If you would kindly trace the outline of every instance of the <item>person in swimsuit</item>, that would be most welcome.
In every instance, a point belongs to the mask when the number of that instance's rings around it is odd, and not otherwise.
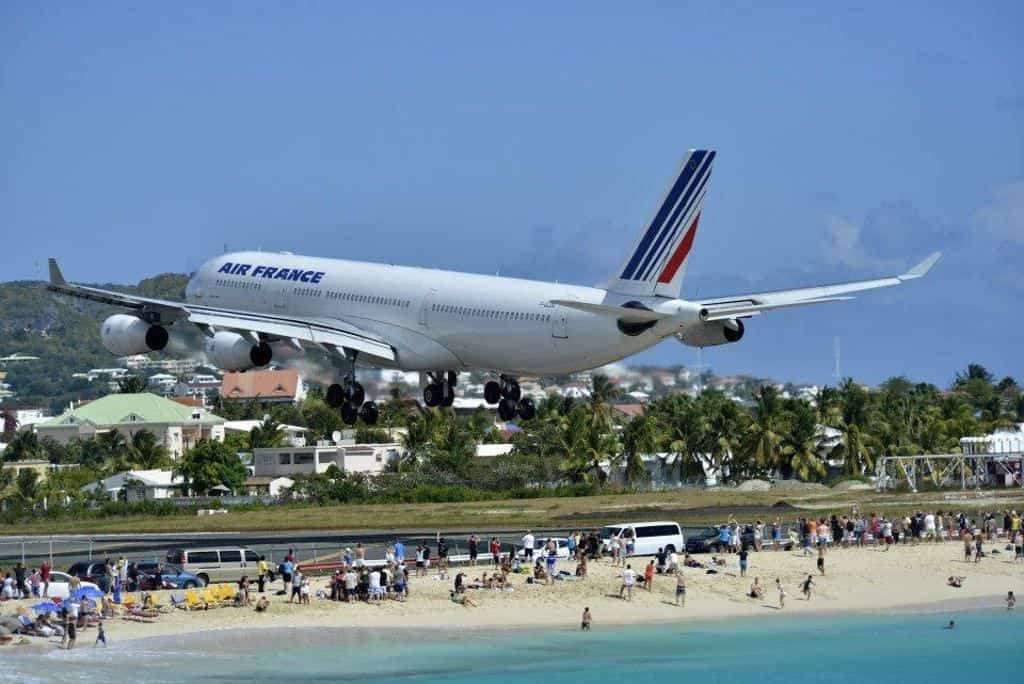
[[[591,628],[592,618],[589,607],[585,607],[582,615],[581,624],[581,631],[590,631]]]
[[[676,605],[681,607],[685,607],[686,593],[686,577],[682,571],[677,571],[676,575],[677,577],[675,601]]]

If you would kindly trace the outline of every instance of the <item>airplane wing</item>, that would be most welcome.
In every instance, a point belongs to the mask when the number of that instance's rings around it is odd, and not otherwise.
[[[924,277],[941,257],[941,252],[935,252],[905,273],[897,276],[872,280],[850,282],[823,286],[741,295],[704,300],[700,302],[702,321],[713,321],[754,316],[775,309],[853,299],[849,294],[862,291],[898,285],[906,281]]]
[[[286,316],[230,309],[144,297],[69,283],[64,278],[55,259],[49,258],[49,290],[71,296],[135,310],[138,316],[152,323],[172,323],[180,319],[195,324],[207,333],[210,329],[259,334],[273,341],[279,339],[292,340],[320,347],[331,353],[349,349],[388,360],[395,360],[395,350],[385,339],[339,318],[319,318]]]

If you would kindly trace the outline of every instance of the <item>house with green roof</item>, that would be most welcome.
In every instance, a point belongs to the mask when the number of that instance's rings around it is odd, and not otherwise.
[[[137,432],[145,430],[151,432],[166,449],[171,458],[176,459],[201,439],[224,440],[224,419],[198,407],[184,405],[166,398],[147,393],[113,394],[83,404],[47,421],[35,425],[38,438],[51,437],[63,445],[74,439],[86,439],[116,430],[129,440]]]

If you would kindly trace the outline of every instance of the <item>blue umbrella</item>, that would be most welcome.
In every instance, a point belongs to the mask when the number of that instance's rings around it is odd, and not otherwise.
[[[32,609],[36,611],[41,613],[52,612],[58,612],[59,610],[58,606],[51,601],[46,601],[32,606]]]
[[[86,598],[100,598],[104,596],[103,592],[97,588],[93,587],[83,587],[71,593],[70,597],[79,600]]]

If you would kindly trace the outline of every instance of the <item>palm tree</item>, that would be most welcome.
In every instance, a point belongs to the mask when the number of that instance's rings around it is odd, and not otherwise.
[[[168,464],[169,460],[167,450],[163,445],[158,443],[154,434],[147,430],[141,430],[132,435],[130,447],[130,458],[133,465],[143,470],[159,468]]]
[[[625,478],[627,482],[633,483],[646,478],[647,474],[642,458],[643,454],[656,452],[661,441],[663,434],[656,416],[644,414],[637,417],[627,424],[622,434],[622,441],[623,451],[626,456]]]
[[[870,436],[863,433],[859,425],[854,423],[846,426],[839,445],[837,445],[833,453],[838,457],[844,459],[844,472],[849,475],[860,475],[869,470],[873,467],[874,461],[870,445]]]
[[[98,452],[103,456],[103,468],[106,472],[113,473],[121,472],[128,469],[128,463],[127,459],[129,451],[128,443],[123,435],[117,429],[99,433],[95,440]]]
[[[782,454],[781,449],[783,438],[778,396],[778,391],[774,386],[764,385],[759,389],[753,419],[747,428],[743,448],[757,465],[775,470],[779,468]]]
[[[788,470],[799,479],[806,481],[819,480],[826,474],[826,467],[818,452],[819,447],[818,430],[815,411],[806,403],[800,402],[794,404],[790,420],[788,433],[784,439],[781,452]]]
[[[284,441],[285,435],[281,428],[281,424],[276,421],[271,415],[267,414],[261,423],[250,430],[249,435],[249,443],[250,451],[260,448],[277,447],[281,446]]]

